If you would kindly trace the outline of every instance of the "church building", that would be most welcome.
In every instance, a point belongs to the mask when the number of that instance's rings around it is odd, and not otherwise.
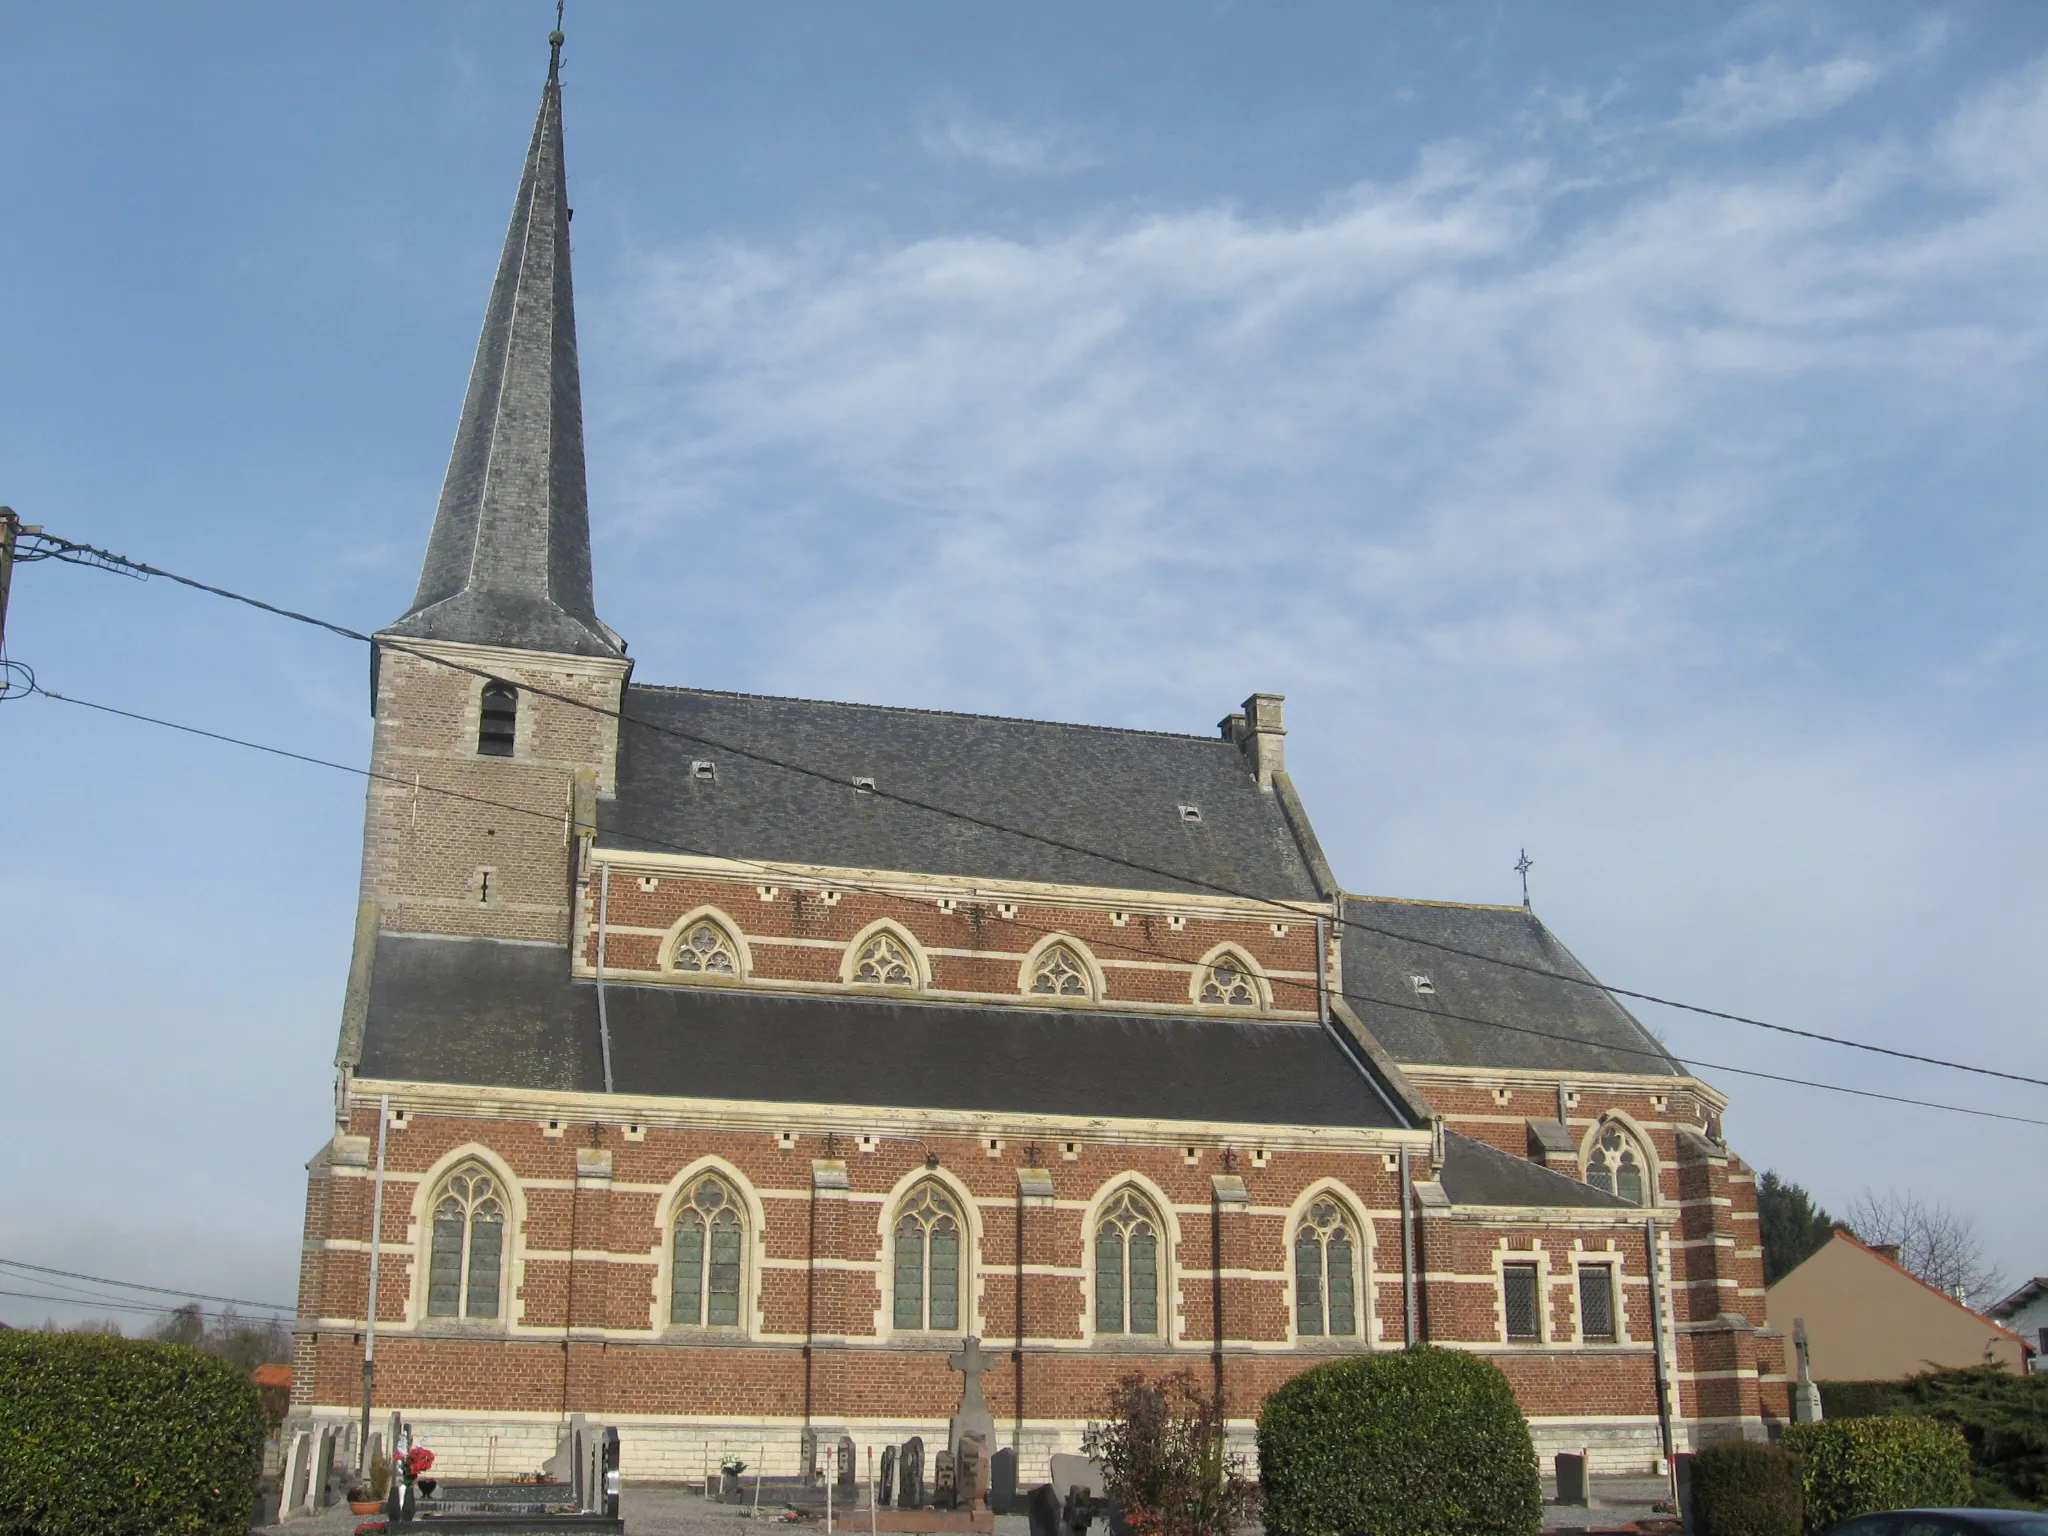
[[[339,1039],[334,1127],[310,1164],[290,1429],[350,1445],[374,1326],[376,1424],[401,1412],[451,1477],[534,1471],[573,1415],[619,1428],[626,1479],[695,1480],[730,1455],[794,1473],[805,1434],[871,1447],[942,1434],[962,1389],[952,1358],[976,1340],[998,1446],[1014,1446],[1027,1482],[1078,1441],[1118,1377],[1191,1371],[1247,1442],[1263,1396],[1314,1363],[1423,1342],[1480,1353],[1508,1374],[1543,1451],[1590,1449],[1596,1471],[1649,1470],[1670,1450],[1766,1431],[1787,1412],[1782,1341],[1767,1329],[1753,1173],[1722,1139],[1724,1096],[1667,1053],[1527,908],[1353,895],[1327,861],[1287,769],[1282,698],[1260,692],[1189,734],[745,694],[643,680],[593,599],[557,38],[415,596],[373,646],[374,730],[358,917]]]

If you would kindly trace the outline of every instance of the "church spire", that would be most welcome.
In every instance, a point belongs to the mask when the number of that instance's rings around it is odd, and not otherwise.
[[[625,643],[594,614],[586,478],[573,302],[559,74],[562,33],[552,32],[548,74],[413,605],[387,632],[392,635],[587,656],[622,656]]]

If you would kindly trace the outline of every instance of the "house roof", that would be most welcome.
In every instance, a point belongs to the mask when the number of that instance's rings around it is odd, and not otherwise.
[[[1616,1001],[1533,913],[1522,907],[1486,906],[1346,896],[1342,975],[1347,1000],[1388,1054],[1398,1063],[1679,1076],[1688,1070]]]
[[[624,655],[623,642],[595,615],[562,130],[558,48],[556,41],[413,605],[386,634],[597,657]]]
[[[2048,1277],[2032,1277],[2009,1295],[1985,1309],[1985,1315],[1994,1320],[2002,1320],[2030,1303],[2048,1291]]]
[[[1445,1160],[1437,1178],[1453,1206],[1566,1207],[1617,1210],[1638,1209],[1631,1203],[1581,1181],[1459,1133],[1445,1133]]]
[[[634,684],[625,693],[616,796],[599,807],[600,840],[608,850],[694,852],[739,859],[1131,889],[1316,901],[1314,876],[1275,792],[1261,789],[1239,747],[1222,738]],[[854,779],[871,778],[878,793],[861,794]],[[697,777],[698,761],[712,763],[715,779]]]
[[[251,1373],[251,1380],[257,1387],[289,1387],[292,1379],[292,1365],[287,1362],[271,1362],[257,1365]]]
[[[1931,1284],[1899,1262],[1860,1240],[1845,1227],[1837,1226],[1833,1232],[1833,1237],[1866,1255],[1875,1262],[1888,1267],[1942,1301],[2017,1343],[2031,1355],[2035,1347],[2022,1336],[2006,1328],[1990,1317],[1971,1308],[1949,1293]],[[1776,1282],[1781,1285],[1818,1255],[1818,1250]]]
[[[1309,1127],[1403,1128],[1389,1100],[1324,1027],[1261,1021],[995,1006],[976,1007],[741,990],[610,983],[605,992],[615,1090],[637,1096]],[[372,1079],[598,1093],[603,1087],[595,984],[571,979],[567,949],[538,944],[386,933],[376,943],[359,1073]]]

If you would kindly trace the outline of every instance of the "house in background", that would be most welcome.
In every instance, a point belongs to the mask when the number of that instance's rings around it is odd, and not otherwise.
[[[2033,1343],[2032,1369],[2044,1370],[2044,1358],[2048,1358],[2048,1277],[2038,1276],[2030,1279],[2011,1294],[1987,1309],[1986,1315],[2008,1329]]]
[[[1765,1292],[1769,1325],[1790,1340],[1796,1321],[1804,1321],[1812,1376],[1819,1381],[1894,1381],[1930,1369],[1997,1364],[2017,1374],[2027,1371],[2032,1348],[2025,1338],[1975,1311],[1906,1270],[1891,1253],[1866,1245],[1839,1227],[1829,1242]]]

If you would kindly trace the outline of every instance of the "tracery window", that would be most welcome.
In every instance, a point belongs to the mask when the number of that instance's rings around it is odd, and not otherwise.
[[[917,1187],[899,1214],[894,1233],[893,1324],[899,1330],[952,1331],[959,1327],[961,1280],[961,1220],[952,1198],[938,1184],[926,1183]]]
[[[433,1208],[427,1311],[429,1317],[495,1318],[499,1316],[505,1216],[504,1200],[496,1177],[478,1164],[466,1164],[446,1180]]]
[[[740,1322],[744,1226],[735,1195],[725,1179],[711,1174],[697,1181],[678,1212],[673,1237],[670,1323],[716,1327],[737,1327]]]
[[[1332,1199],[1319,1199],[1312,1204],[1295,1240],[1297,1334],[1304,1336],[1351,1336],[1357,1333],[1355,1253],[1352,1222],[1345,1210]]]
[[[859,984],[914,989],[918,984],[918,974],[914,963],[904,944],[893,935],[882,933],[870,938],[860,949],[853,969],[852,980]]]
[[[1243,1007],[1258,1007],[1260,999],[1256,981],[1246,964],[1236,957],[1225,955],[1206,968],[1198,994],[1201,1003]]]
[[[1159,1331],[1160,1259],[1159,1220],[1148,1204],[1129,1189],[1118,1194],[1099,1219],[1095,1241],[1095,1331],[1104,1334],[1156,1335]]]
[[[1645,1204],[1645,1158],[1634,1140],[1618,1123],[1610,1122],[1602,1130],[1588,1158],[1586,1180],[1592,1186],[1636,1205]]]
[[[672,963],[674,971],[691,974],[737,977],[740,968],[737,953],[730,935],[716,922],[707,919],[693,924],[677,943]]]
[[[1076,953],[1065,944],[1052,944],[1041,953],[1035,965],[1030,989],[1033,994],[1060,997],[1085,998],[1092,996],[1092,987],[1089,974]]]

